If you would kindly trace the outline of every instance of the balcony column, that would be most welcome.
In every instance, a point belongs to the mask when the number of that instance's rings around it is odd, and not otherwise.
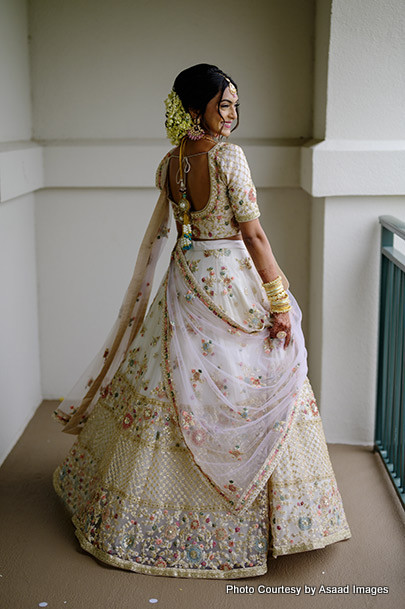
[[[310,317],[309,354],[310,375],[319,402],[327,441],[369,445],[373,444],[377,361],[380,231],[378,221],[379,214],[389,214],[405,219],[405,81],[402,68],[405,62],[404,13],[402,0],[371,1],[367,0],[319,0],[317,6],[314,109],[314,140],[301,149],[301,186],[312,195]]]

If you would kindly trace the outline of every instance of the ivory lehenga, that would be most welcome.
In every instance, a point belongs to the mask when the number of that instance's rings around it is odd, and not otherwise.
[[[162,191],[138,255],[135,271],[116,322],[101,351],[72,392],[54,414],[65,426],[64,431],[79,435],[65,460],[54,473],[54,488],[71,513],[81,546],[102,561],[128,570],[155,575],[229,579],[254,576],[266,573],[268,552],[275,556],[320,548],[351,536],[326,446],[321,420],[307,375],[306,355],[299,308],[291,294],[292,343],[286,350],[279,339],[269,339],[269,305],[258,274],[243,242],[227,238],[238,232],[238,224],[260,216],[246,158],[238,146],[218,142],[208,153],[211,187],[210,199],[202,211],[191,212],[193,247],[184,253],[178,242],[172,253],[169,268],[145,317],[157,257],[168,230],[167,168],[173,152],[168,153],[159,166],[156,184]],[[171,202],[175,217],[179,217],[177,205]]]

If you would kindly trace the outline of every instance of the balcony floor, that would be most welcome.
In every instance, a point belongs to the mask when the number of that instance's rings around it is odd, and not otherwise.
[[[61,427],[49,417],[56,403],[46,400],[39,408],[19,441],[0,470],[1,565],[0,572],[0,606],[4,609],[34,609],[42,602],[48,602],[48,609],[133,609],[155,606],[159,609],[204,609],[216,607],[223,609],[254,609],[278,605],[277,609],[296,607],[301,609],[362,608],[395,609],[403,607],[404,586],[404,512],[378,455],[365,447],[345,445],[328,445],[353,538],[322,549],[269,560],[268,573],[261,577],[224,581],[157,577],[132,573],[106,566],[82,551],[74,534],[70,518],[53,490],[51,480],[53,471],[66,455],[75,438],[61,432]],[[294,596],[290,594],[258,594],[257,586],[312,586],[317,588],[322,584],[329,586],[357,585],[362,586],[389,586],[389,594],[322,594]],[[254,594],[226,594],[228,584],[254,587]],[[152,606],[149,599],[158,599]]]

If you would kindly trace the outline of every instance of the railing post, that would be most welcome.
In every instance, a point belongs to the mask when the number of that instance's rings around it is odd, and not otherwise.
[[[380,308],[378,373],[375,443],[374,450],[380,454],[404,507],[405,507],[404,481],[405,465],[404,438],[405,432],[404,428],[405,422],[404,412],[405,408],[405,256],[394,248],[394,233],[405,240],[405,223],[390,216],[381,216],[381,263]]]

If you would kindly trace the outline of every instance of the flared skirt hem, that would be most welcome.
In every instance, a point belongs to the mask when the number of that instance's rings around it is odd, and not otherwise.
[[[133,561],[123,559],[109,554],[93,545],[80,530],[80,523],[64,500],[62,491],[59,486],[58,469],[53,474],[53,488],[62,501],[65,508],[71,516],[71,520],[75,528],[75,534],[82,549],[98,560],[110,566],[133,572],[147,575],[184,578],[213,579],[227,580],[257,577],[266,574],[268,570],[267,564],[257,565],[253,567],[236,568],[221,571],[212,569],[161,567],[150,565],[138,564]],[[325,537],[324,540],[307,542],[293,547],[289,546],[270,548],[268,558],[303,552],[325,548],[329,545],[351,538],[350,530],[344,529]]]

